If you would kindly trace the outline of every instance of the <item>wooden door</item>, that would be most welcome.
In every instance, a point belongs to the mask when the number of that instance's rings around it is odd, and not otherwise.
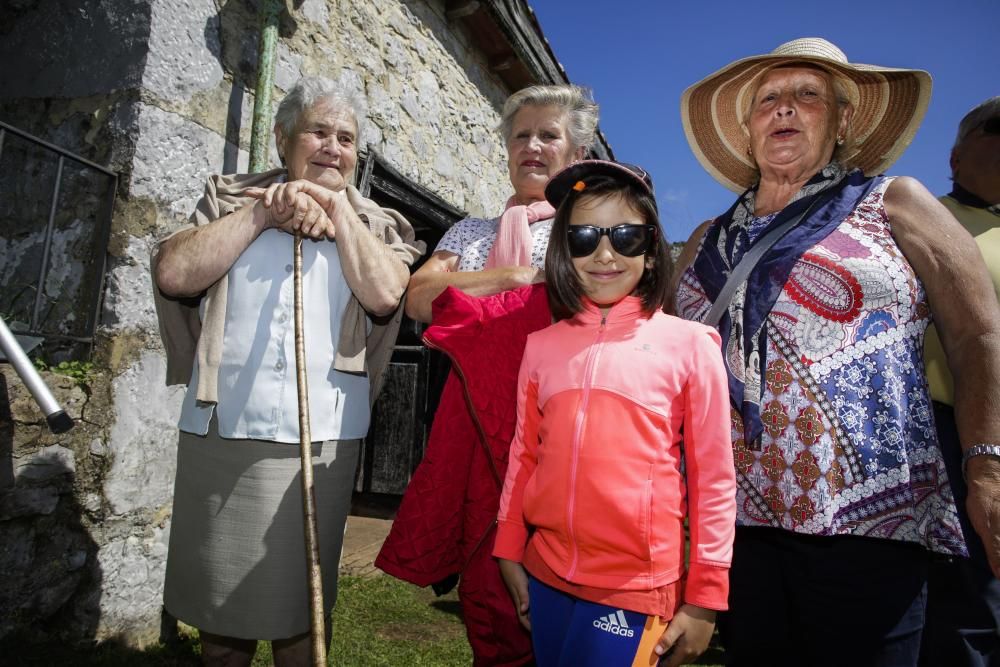
[[[374,407],[369,432],[364,441],[355,486],[354,513],[388,517],[394,511],[413,473],[423,456],[433,416],[449,367],[446,357],[423,346],[422,337],[425,325],[404,317],[386,375],[382,391]],[[427,244],[427,252],[410,271],[415,271],[433,251],[446,230],[465,215],[432,193],[402,177],[373,151],[361,158],[359,191],[383,206],[392,208],[403,214],[415,228],[417,239]]]

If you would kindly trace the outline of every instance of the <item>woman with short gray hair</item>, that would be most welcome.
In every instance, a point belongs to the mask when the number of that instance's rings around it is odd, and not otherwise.
[[[431,322],[431,303],[449,285],[475,296],[485,296],[544,280],[543,265],[554,211],[544,198],[544,189],[550,178],[568,164],[582,159],[594,141],[598,119],[598,107],[587,90],[575,85],[542,85],[526,88],[511,95],[504,105],[499,127],[507,149],[509,178],[514,192],[501,215],[493,219],[465,218],[449,229],[426,262],[412,277],[406,303],[406,314],[418,321]]]
[[[302,233],[303,285],[315,500],[326,610],[336,601],[337,570],[361,440],[368,431],[370,412],[401,318],[399,306],[409,275],[408,267],[419,255],[411,226],[400,215],[367,200],[353,186],[362,103],[319,77],[299,80],[279,106],[273,131],[283,167],[261,173],[211,176],[188,226],[161,240],[153,251],[154,294],[167,361],[167,384],[188,384],[181,410],[173,510],[164,589],[164,606],[171,615],[198,629],[205,665],[250,665],[259,640],[271,640],[275,665],[310,665],[309,622],[303,528],[297,389],[294,368],[293,233]]]

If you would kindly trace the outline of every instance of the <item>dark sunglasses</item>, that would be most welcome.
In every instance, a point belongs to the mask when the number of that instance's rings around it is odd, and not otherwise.
[[[567,238],[570,255],[577,258],[591,255],[597,248],[603,235],[608,235],[612,248],[619,254],[628,257],[633,257],[645,254],[651,248],[657,237],[657,229],[655,225],[649,224],[632,224],[626,223],[608,227],[602,227],[587,225],[570,225],[567,230]]]
[[[1000,116],[986,120],[981,126],[985,134],[996,135],[1000,135]]]

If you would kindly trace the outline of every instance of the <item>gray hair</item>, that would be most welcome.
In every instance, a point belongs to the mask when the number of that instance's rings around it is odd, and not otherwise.
[[[325,78],[316,76],[305,76],[298,80],[281,101],[275,115],[275,126],[280,128],[285,137],[293,135],[302,116],[310,109],[321,102],[349,112],[355,121],[357,135],[356,139],[359,143],[366,109],[364,99],[354,91],[346,90],[341,86]]]
[[[968,134],[988,120],[994,117],[1000,117],[1000,96],[996,96],[986,100],[978,105],[966,114],[962,119],[959,125],[958,130],[953,149],[957,148],[968,135]]]
[[[832,159],[838,162],[848,170],[854,166],[846,156],[855,153],[853,129],[849,120],[842,138],[843,142],[835,145]],[[836,101],[839,109],[852,106],[851,97],[848,91],[847,84],[843,76],[831,71],[830,76]]]
[[[564,110],[568,116],[567,127],[568,138],[574,148],[588,148],[594,143],[599,116],[599,106],[594,102],[591,90],[572,84],[562,85],[541,85],[531,86],[518,91],[509,96],[504,105],[499,128],[505,143],[509,143],[513,129],[514,116],[525,106],[556,106]]]

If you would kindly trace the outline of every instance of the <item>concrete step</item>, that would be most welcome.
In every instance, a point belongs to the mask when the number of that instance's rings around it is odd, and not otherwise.
[[[391,520],[370,518],[352,515],[348,517],[340,569],[340,575],[346,575],[367,577],[381,575],[382,572],[374,567],[373,562],[379,551],[389,531],[391,524]]]

